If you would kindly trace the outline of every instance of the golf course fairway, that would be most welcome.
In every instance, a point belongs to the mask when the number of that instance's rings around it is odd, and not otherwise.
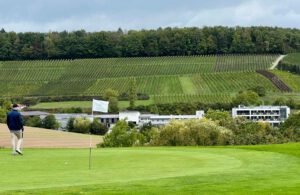
[[[89,149],[24,149],[24,156],[12,156],[9,149],[0,149],[0,194],[129,194],[195,194],[199,193],[212,194],[220,193],[227,194],[287,194],[300,193],[300,144],[284,144],[280,145],[256,146],[224,147],[155,147],[131,148],[93,149],[92,153],[91,170],[89,170]]]

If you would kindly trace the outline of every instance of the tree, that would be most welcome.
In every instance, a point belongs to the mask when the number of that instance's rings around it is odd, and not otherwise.
[[[205,115],[205,118],[210,119],[216,122],[220,125],[224,127],[225,127],[229,128],[228,127],[232,126],[232,118],[229,113],[228,111],[224,111],[218,110],[209,109]]]
[[[255,92],[261,97],[265,96],[266,94],[266,89],[262,86],[256,86],[256,87],[249,89]]]
[[[42,127],[48,129],[58,129],[60,125],[56,119],[54,115],[49,115],[45,117],[42,121]]]
[[[280,130],[294,129],[299,131],[300,129],[300,112],[299,112],[295,114],[291,114],[287,120],[282,124],[280,128],[282,129]]]
[[[282,97],[277,98],[274,102],[273,105],[281,106],[286,104],[285,101],[286,100]]]
[[[8,112],[4,109],[0,108],[0,123],[6,123],[6,112]]]
[[[89,119],[85,118],[84,118],[78,117],[80,118],[76,118],[74,121],[74,127],[73,132],[82,133],[89,133],[91,125],[91,123]]]
[[[135,78],[131,78],[130,83],[129,94],[130,108],[134,108],[135,107],[135,103],[137,99],[137,91],[136,80]]]
[[[42,127],[42,121],[40,117],[38,116],[32,116],[34,117],[30,117],[25,120],[24,121],[24,122],[26,126],[35,127]]]
[[[90,130],[91,134],[100,135],[105,135],[107,133],[108,129],[105,125],[99,122],[100,121],[96,119],[95,118],[91,124],[91,126]]]
[[[72,117],[70,118],[69,118],[67,123],[66,130],[70,131],[71,132],[75,131],[74,130],[74,123],[75,119],[76,118]]]
[[[109,88],[105,91],[104,98],[109,101],[109,112],[116,113],[119,111],[118,104],[118,99],[119,93],[115,90]]]
[[[140,135],[139,134],[135,129],[131,130],[128,124],[125,120],[121,120],[116,123],[116,124],[112,129],[111,133],[108,134],[104,137],[103,142],[101,146],[104,147],[127,147],[132,146],[137,143],[139,139],[138,139]]]
[[[233,103],[235,106],[240,105],[250,106],[251,105],[258,105],[262,102],[259,99],[259,97],[257,93],[252,91],[244,91],[239,93],[238,93],[234,99],[233,97]]]

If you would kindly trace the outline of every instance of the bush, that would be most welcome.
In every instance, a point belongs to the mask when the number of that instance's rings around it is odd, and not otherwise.
[[[35,116],[31,117],[26,117],[22,118],[24,119],[24,125],[32,127],[42,127],[42,121],[40,117],[38,116]]]
[[[238,93],[234,99],[233,97],[233,105],[237,106],[238,105],[243,105],[247,106],[254,105],[258,105],[262,102],[259,99],[259,97],[257,93],[253,91],[245,91]]]
[[[8,112],[4,109],[1,109],[0,107],[0,123],[6,123],[6,119],[7,113],[5,112]]]
[[[105,135],[107,133],[108,129],[105,125],[99,122],[99,120],[95,119],[94,119],[92,124],[91,125],[90,130],[91,134],[100,135]]]
[[[116,125],[112,128],[112,132],[108,134],[104,137],[103,142],[103,143],[99,145],[102,147],[127,147],[136,145],[140,145],[140,140],[144,140],[143,136],[135,129],[131,129],[125,120],[121,120],[116,123]]]
[[[58,129],[60,125],[56,119],[54,115],[49,115],[45,117],[42,121],[42,127],[48,129]]]
[[[85,133],[83,134],[89,133],[91,125],[91,123],[89,119],[83,118],[76,118],[74,121],[74,127],[73,132],[81,133]]]
[[[202,119],[200,120],[196,119],[193,120],[181,121],[173,121],[160,129],[160,133],[155,142],[153,142],[157,145],[170,146],[181,146],[196,145],[200,146],[223,145],[227,145],[232,144],[233,136],[232,131],[220,126],[219,126],[214,122],[207,119]]]
[[[248,90],[250,90],[254,91],[256,93],[261,97],[265,96],[266,94],[266,89],[262,86],[257,86],[255,87]]]
[[[69,118],[66,126],[66,130],[72,132],[74,131],[74,124],[75,118],[71,117],[72,118]]]

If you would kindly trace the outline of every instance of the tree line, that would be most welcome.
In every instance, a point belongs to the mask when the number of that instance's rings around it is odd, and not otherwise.
[[[127,57],[178,56],[220,54],[259,53],[284,53],[300,51],[300,30],[296,29],[272,27],[229,27],[215,26],[217,27],[189,28],[159,28],[155,30],[137,30],[124,31],[120,29],[113,31],[87,32],[83,30],[68,32],[67,31],[42,33],[38,32],[23,32],[19,33],[13,32],[6,32],[3,28],[0,32],[0,60],[22,60],[45,59],[68,59],[91,58]]]

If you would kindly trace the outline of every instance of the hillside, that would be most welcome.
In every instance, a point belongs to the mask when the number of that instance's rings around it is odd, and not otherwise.
[[[292,53],[288,55],[283,59],[283,61],[284,63],[296,65],[300,66],[300,53]]]
[[[1,96],[75,96],[82,95],[89,96],[102,95],[106,88],[111,88],[115,89],[122,93],[127,92],[129,87],[130,78],[136,78],[138,92],[148,94],[157,102],[199,101],[208,102],[226,102],[230,101],[231,95],[239,91],[254,87],[261,85],[271,92],[278,92],[278,89],[267,79],[254,71],[269,68],[280,55],[215,55],[213,56],[167,57],[137,58],[117,58],[95,59],[71,60],[31,61],[4,61],[0,63],[0,92]]]

